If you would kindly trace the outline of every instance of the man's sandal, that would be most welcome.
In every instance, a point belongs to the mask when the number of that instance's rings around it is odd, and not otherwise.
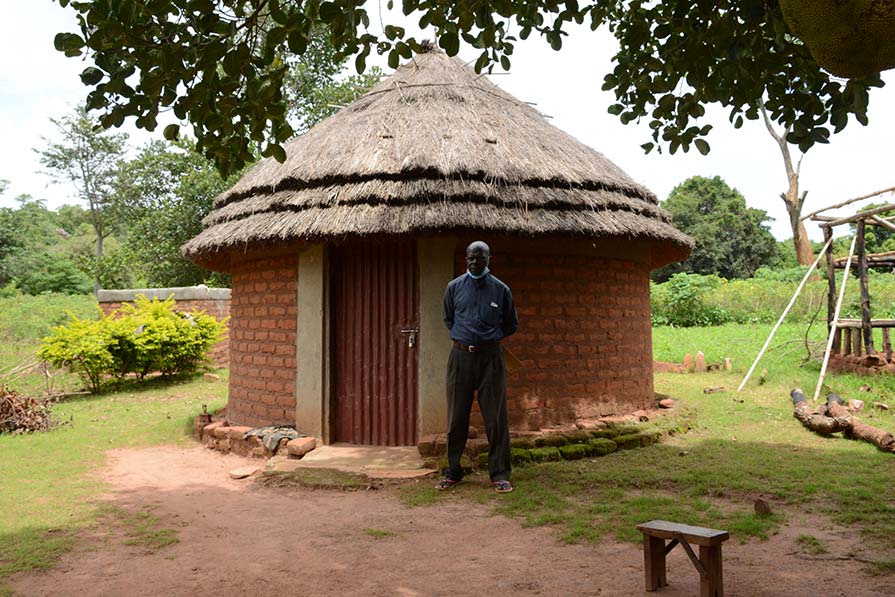
[[[508,493],[513,491],[513,487],[509,480],[501,480],[493,482],[494,489],[498,493]]]
[[[453,488],[461,481],[448,478],[443,478],[436,484],[435,488],[438,490],[447,490]]]

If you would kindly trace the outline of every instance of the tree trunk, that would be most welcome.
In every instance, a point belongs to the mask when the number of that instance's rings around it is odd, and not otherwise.
[[[103,254],[103,242],[104,240],[101,229],[96,230],[97,240],[94,279],[94,294],[98,299],[98,292],[100,288],[100,266]]]
[[[789,129],[784,130],[781,135],[775,131],[764,107],[760,108],[768,131],[777,143],[782,155],[788,182],[788,190],[780,195],[784,202],[789,216],[797,262],[801,265],[812,265],[814,258],[806,228],[800,217],[806,194],[806,191],[799,195],[799,177],[801,158],[794,168],[786,139]]]
[[[864,441],[872,444],[883,450],[892,451],[895,446],[895,437],[890,433],[884,430],[865,424],[855,417],[841,404],[837,402],[830,402],[828,405],[828,411],[832,417],[847,417],[850,423],[848,427],[844,430],[844,435],[850,439],[854,439]]]
[[[799,265],[810,265],[813,261],[814,257],[804,222],[798,220],[798,224],[793,229],[793,241],[795,248],[797,258]],[[800,214],[801,208],[801,203],[798,208]]]

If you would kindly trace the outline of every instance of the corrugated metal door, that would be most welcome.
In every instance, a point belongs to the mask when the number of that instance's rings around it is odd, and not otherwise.
[[[333,434],[335,441],[379,445],[415,445],[417,441],[417,394],[418,272],[415,240],[397,242],[362,242],[346,244],[333,250],[331,262],[331,307]]]

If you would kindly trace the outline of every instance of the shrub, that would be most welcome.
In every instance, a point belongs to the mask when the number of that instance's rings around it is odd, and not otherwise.
[[[197,370],[206,360],[207,353],[222,336],[225,324],[202,312],[176,313],[174,298],[163,301],[151,300],[139,296],[134,304],[126,304],[109,316],[100,315],[98,320],[79,319],[72,314],[69,324],[53,327],[50,335],[44,339],[38,356],[57,366],[68,366],[80,375],[94,392],[98,391],[106,377],[121,378],[132,372],[142,377],[151,372],[158,372],[165,376],[187,373]]]
[[[752,279],[725,280],[716,276],[703,276],[692,274],[678,274],[664,284],[651,284],[653,325],[671,325],[679,327],[718,325],[725,323],[774,323],[791,299],[806,270],[803,266],[783,269],[760,269]],[[825,320],[827,295],[827,280],[821,271],[808,280],[787,317],[788,321],[808,322],[814,319]],[[868,275],[868,283],[871,296],[871,306],[874,317],[887,318],[895,316],[895,277],[890,273],[871,270]],[[859,284],[854,276],[849,277],[841,317],[860,318]],[[844,272],[837,270],[837,288],[841,287]]]
[[[680,327],[685,327],[719,325],[727,321],[728,317],[722,308],[708,303],[705,297],[726,282],[716,275],[705,276],[697,274],[677,273],[662,285],[651,284],[651,291],[653,295],[653,323],[657,325],[670,325]]]
[[[97,320],[79,319],[72,314],[72,320],[66,325],[54,327],[48,337],[44,338],[38,354],[40,358],[57,366],[66,366],[81,377],[94,393],[100,390],[103,377],[114,370],[115,361],[109,349],[113,341],[105,318]]]

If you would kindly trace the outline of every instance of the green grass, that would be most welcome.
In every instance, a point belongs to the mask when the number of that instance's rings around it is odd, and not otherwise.
[[[716,328],[654,329],[655,358],[681,363],[685,352],[704,351],[709,362],[733,358],[733,371],[696,374],[656,374],[655,390],[675,397],[693,429],[655,445],[582,460],[549,462],[514,468],[515,492],[498,496],[487,490],[487,478],[479,473],[450,492],[438,492],[422,483],[402,488],[402,499],[407,505],[420,506],[465,499],[492,504],[496,511],[519,519],[527,526],[554,525],[560,537],[567,542],[595,541],[608,535],[624,541],[640,541],[636,524],[652,519],[665,519],[728,530],[740,541],[766,538],[784,522],[786,509],[810,510],[827,516],[836,523],[858,529],[868,544],[895,551],[895,495],[890,491],[895,454],[882,452],[868,444],[836,437],[827,439],[807,431],[793,418],[789,390],[800,385],[810,397],[820,369],[816,361],[801,367],[804,348],[798,340],[806,326],[785,325],[759,369],[768,368],[764,385],[752,380],[739,395],[735,390],[769,333],[771,325],[729,325]],[[844,397],[895,403],[895,380],[880,376],[828,375],[827,385]],[[895,432],[895,418],[890,412],[870,409],[860,415],[865,422]],[[752,502],[760,496],[773,502],[776,514],[756,516]],[[729,390],[705,395],[703,388],[723,386]],[[871,384],[872,392],[857,391],[865,383]]]
[[[42,337],[47,335],[52,327],[69,322],[69,311],[80,318],[88,318],[97,315],[98,304],[92,295],[78,296],[55,294],[36,296],[25,295],[8,298],[0,298],[0,384],[6,384],[18,391],[35,396],[50,393],[55,394],[73,392],[81,389],[83,384],[79,378],[63,370],[49,369],[50,377],[46,376],[42,367],[38,366],[32,371],[9,382],[3,379],[12,369],[21,365],[37,362],[36,354]]]
[[[815,537],[810,535],[802,534],[797,537],[795,542],[800,549],[804,553],[815,555],[828,553],[828,551],[821,541]]]
[[[225,379],[215,382],[199,378],[183,383],[167,383],[157,380],[118,393],[70,399],[54,406],[54,417],[67,423],[53,432],[24,435],[0,435],[0,477],[3,489],[0,493],[0,588],[5,577],[18,571],[48,568],[72,546],[76,532],[94,523],[105,512],[98,500],[104,486],[91,473],[104,463],[106,451],[110,449],[156,445],[177,442],[188,443],[194,416],[200,412],[202,403],[214,409],[225,405],[226,371],[218,371]],[[133,519],[125,524],[133,528],[138,522],[146,528],[134,540],[149,545],[159,545],[174,539],[170,534],[154,528],[152,520],[144,515],[143,520]]]
[[[143,547],[150,551],[156,551],[179,541],[175,530],[159,527],[159,518],[152,513],[153,508],[148,506],[138,511],[133,511],[107,504],[99,507],[99,515],[104,528],[119,528],[125,536],[124,545]]]

